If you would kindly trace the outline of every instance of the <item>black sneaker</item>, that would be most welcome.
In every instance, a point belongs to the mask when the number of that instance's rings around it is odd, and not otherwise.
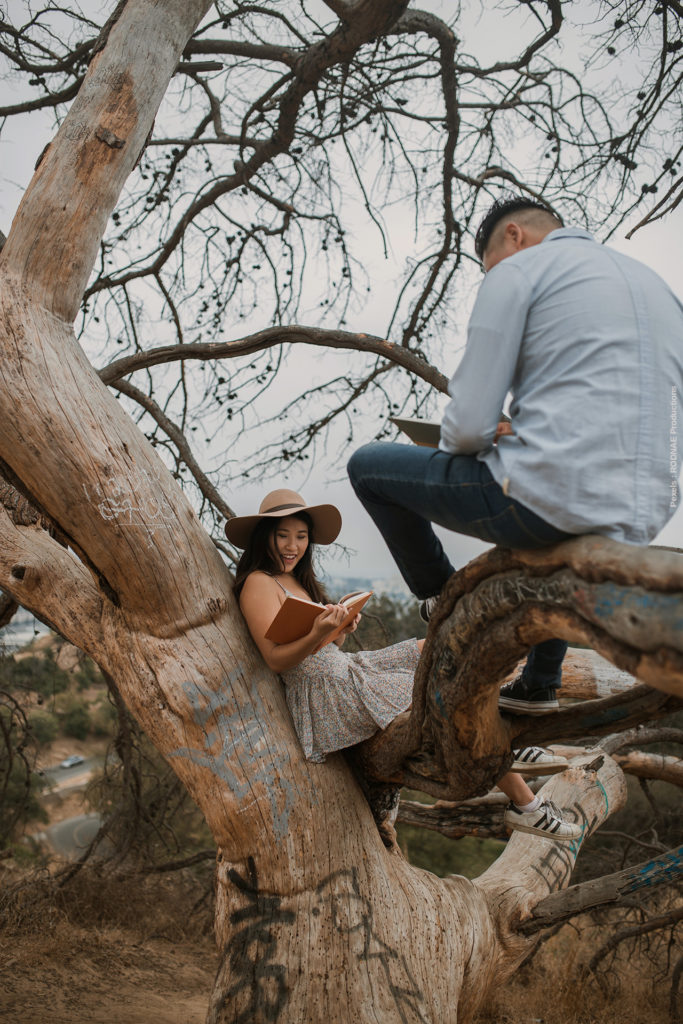
[[[498,703],[499,709],[510,713],[517,714],[539,715],[558,710],[560,706],[556,696],[556,687],[551,687],[528,690],[521,675],[512,682],[501,688]]]
[[[426,599],[419,604],[419,614],[421,619],[426,623],[428,623],[438,601],[438,595]]]

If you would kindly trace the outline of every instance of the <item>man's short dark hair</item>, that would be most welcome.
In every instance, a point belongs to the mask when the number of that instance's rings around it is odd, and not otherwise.
[[[475,252],[481,261],[497,224],[508,214],[523,210],[536,210],[547,214],[559,222],[559,226],[563,226],[562,218],[548,206],[542,203],[523,196],[513,196],[497,200],[490,208],[479,225],[475,238]]]

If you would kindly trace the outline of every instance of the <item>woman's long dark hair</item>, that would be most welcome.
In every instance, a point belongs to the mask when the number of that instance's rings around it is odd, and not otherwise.
[[[255,571],[261,571],[274,576],[282,573],[282,566],[278,564],[273,554],[274,536],[281,522],[280,518],[261,519],[254,529],[236,568],[236,578],[234,588],[235,594],[238,599],[248,575]],[[321,583],[317,580],[313,566],[314,534],[314,525],[310,516],[302,511],[291,517],[303,521],[308,529],[309,543],[303,556],[291,573],[313,600],[322,603],[328,603],[329,599]]]

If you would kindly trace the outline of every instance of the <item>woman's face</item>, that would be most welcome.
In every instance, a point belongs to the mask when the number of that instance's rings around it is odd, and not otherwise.
[[[309,533],[307,524],[301,519],[294,516],[290,516],[280,519],[271,539],[271,546],[277,560],[281,563],[284,572],[292,572],[305,553],[309,543]]]

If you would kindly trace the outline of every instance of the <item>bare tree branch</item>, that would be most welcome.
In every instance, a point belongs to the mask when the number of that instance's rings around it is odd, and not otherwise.
[[[531,934],[588,910],[614,903],[623,897],[645,889],[649,891],[661,885],[670,885],[683,874],[683,846],[661,856],[619,872],[573,886],[561,892],[552,893],[535,905],[530,918],[519,923],[518,930],[526,934]],[[683,917],[682,907],[673,920]],[[663,927],[659,923],[653,927]]]
[[[118,380],[111,384],[117,390],[138,403],[157,423],[176,446],[180,457],[191,473],[204,497],[216,508],[226,520],[236,515],[199,466],[193,455],[188,441],[184,434],[164,413],[155,401],[127,381]]]
[[[662,551],[637,549],[601,538],[584,537],[536,553],[496,549],[481,556],[451,578],[432,617],[415,684],[412,709],[395,719],[386,729],[361,745],[363,770],[370,777],[390,779],[448,799],[459,799],[487,791],[511,763],[511,746],[613,732],[615,722],[628,727],[683,706],[683,644],[679,624],[683,585],[683,557]],[[498,715],[498,684],[531,645],[553,636],[587,643],[618,666],[663,692],[654,692],[645,687],[534,719]]]
[[[246,337],[227,342],[200,343],[160,347],[118,359],[98,372],[104,384],[111,384],[137,370],[177,360],[196,359],[200,360],[230,358],[262,351],[283,343],[304,344],[326,348],[365,352],[381,356],[409,370],[441,392],[446,392],[448,382],[446,377],[414,352],[378,337],[348,332],[294,325],[289,327],[268,328]]]

